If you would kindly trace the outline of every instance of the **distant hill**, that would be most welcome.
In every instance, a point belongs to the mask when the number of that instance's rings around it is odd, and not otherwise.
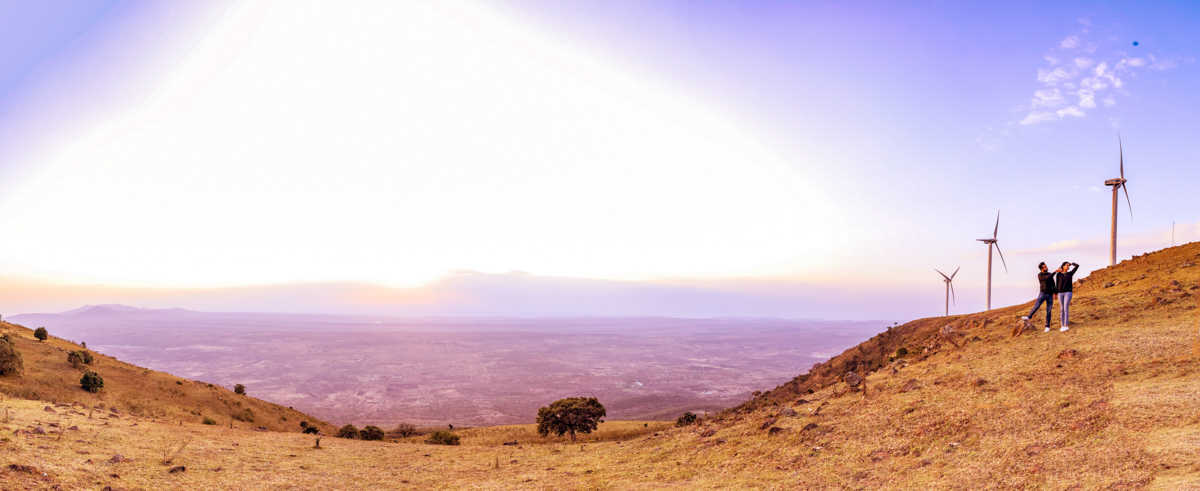
[[[229,389],[199,381],[190,380],[128,364],[92,351],[93,363],[76,370],[68,360],[69,352],[86,349],[79,345],[56,337],[51,330],[48,341],[35,340],[33,329],[10,322],[0,322],[0,334],[9,334],[24,358],[24,374],[0,376],[0,393],[13,397],[62,403],[79,403],[91,408],[102,405],[139,417],[170,421],[200,423],[209,418],[224,426],[229,426],[232,418],[234,427],[260,427],[272,431],[300,431],[299,422],[304,421],[317,425],[328,433],[333,428],[327,423],[295,410],[263,401],[249,395],[238,395]],[[80,388],[80,378],[86,369],[101,374],[105,387],[98,393],[88,392]],[[148,310],[114,306],[91,306],[72,315],[101,315]]]
[[[301,487],[352,489],[906,489],[917,490],[1034,489],[1067,490],[1200,489],[1200,343],[1196,305],[1200,287],[1200,242],[1143,255],[1095,272],[1077,282],[1070,331],[1043,333],[1039,315],[1033,332],[1013,331],[1030,303],[962,316],[919,319],[878,335],[782,385],[698,425],[630,433],[627,440],[540,444],[527,438],[514,445],[495,445],[520,431],[496,428],[494,437],[459,447],[325,439],[318,450],[304,435],[237,431],[192,425],[99,426],[80,417],[63,419],[63,425],[80,421],[80,435],[104,435],[55,444],[54,434],[22,436],[29,444],[15,445],[1,478],[31,488],[59,483],[72,488],[137,482],[153,488],[220,489],[235,481],[247,490]],[[173,465],[186,465],[186,472],[169,473],[148,441],[201,438],[201,447],[182,454]],[[8,428],[30,428],[48,419],[35,404],[21,402]],[[146,460],[134,465],[102,463],[119,450]]]

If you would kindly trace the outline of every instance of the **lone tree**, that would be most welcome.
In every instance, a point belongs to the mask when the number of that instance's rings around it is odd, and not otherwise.
[[[234,392],[239,395],[245,395],[245,386],[242,384],[236,384],[234,388]]]
[[[686,412],[677,419],[676,424],[677,427],[681,427],[691,425],[697,423],[698,416],[691,412]]]
[[[352,424],[347,424],[338,430],[335,436],[339,438],[353,439],[357,439],[360,434],[359,430]]]
[[[34,337],[40,341],[46,341],[48,338],[48,331],[43,327],[38,327],[34,332]]]
[[[544,436],[554,432],[559,437],[569,432],[572,442],[576,441],[576,432],[588,434],[597,429],[599,423],[603,423],[603,419],[606,415],[606,411],[603,405],[594,397],[588,398],[576,397],[563,399],[556,401],[549,406],[540,408],[537,417],[538,433]]]
[[[415,425],[406,422],[402,422],[397,425],[393,432],[402,437],[406,438],[415,435],[417,432]]]
[[[104,384],[103,378],[98,373],[91,371],[85,372],[80,381],[81,386],[83,389],[93,393],[99,392],[99,390],[103,388]]]
[[[0,375],[18,374],[23,372],[23,358],[21,353],[17,348],[11,337],[7,333],[0,336]]]
[[[368,425],[359,432],[359,436],[361,440],[374,441],[379,441],[384,439],[385,433],[381,428],[373,425]]]

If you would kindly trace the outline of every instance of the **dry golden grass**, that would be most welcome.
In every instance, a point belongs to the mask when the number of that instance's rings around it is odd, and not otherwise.
[[[272,431],[300,431],[299,422],[303,420],[316,424],[328,434],[333,426],[298,411],[251,397],[238,395],[227,389],[135,366],[95,352],[93,364],[76,370],[67,360],[68,352],[83,349],[74,343],[51,336],[47,341],[41,342],[34,338],[32,329],[6,322],[0,322],[0,334],[10,334],[23,356],[25,369],[21,376],[0,376],[0,393],[13,397],[54,402],[78,402],[89,407],[101,405],[144,418],[200,423],[206,416],[228,427],[233,415],[251,409],[253,421],[233,421],[234,426],[264,427]],[[79,381],[85,369],[100,373],[106,383],[104,389],[94,394],[81,389]]]
[[[347,441],[325,437],[316,450],[311,436],[148,421],[152,418],[94,419],[68,412],[42,413],[43,402],[11,400],[0,403],[15,408],[14,420],[0,425],[5,432],[0,455],[7,463],[37,466],[36,474],[0,468],[0,487],[98,489],[106,485],[123,489],[968,489],[1200,489],[1200,362],[1193,351],[1198,320],[1193,287],[1200,287],[1200,268],[1182,265],[1200,261],[1200,244],[1189,244],[1096,272],[1077,288],[1073,316],[1080,321],[1067,332],[1034,332],[1011,338],[1011,326],[1029,305],[967,316],[918,320],[839,356],[825,367],[877,367],[866,375],[868,391],[855,391],[825,374],[802,378],[696,427],[660,428],[625,441],[538,443],[527,426],[463,430],[464,445],[452,447],[407,443]],[[13,431],[50,423],[81,428],[64,435],[12,435]],[[171,465],[186,465],[186,472],[167,473],[171,466],[161,464],[163,448],[191,439]],[[888,364],[885,350],[897,344],[922,349],[898,363]],[[134,462],[109,463],[115,452],[133,458]],[[610,423],[613,436],[634,425]],[[522,442],[517,446],[497,445],[510,438]],[[955,333],[938,334],[949,323]]]
[[[508,425],[462,429],[456,429],[452,432],[460,436],[460,445],[485,446],[495,446],[514,441],[520,444],[546,444],[557,443],[561,444],[572,443],[569,435],[557,436],[552,434],[545,436],[537,434],[537,424],[527,424],[525,425]],[[599,424],[597,431],[587,434],[577,433],[575,443],[579,444],[630,440],[660,431],[672,427],[674,423],[658,421],[606,421]],[[421,443],[425,440],[426,434],[405,438],[394,438],[393,441],[407,443]],[[437,430],[446,430],[444,427]]]

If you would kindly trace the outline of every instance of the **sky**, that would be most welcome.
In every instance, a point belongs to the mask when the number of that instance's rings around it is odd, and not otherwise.
[[[905,319],[942,313],[944,289],[936,269],[956,275],[954,313],[976,312],[984,307],[987,247],[998,214],[1003,265],[995,256],[993,305],[1024,303],[1036,293],[1036,263],[1074,261],[1086,272],[1106,266],[1112,195],[1102,182],[1117,175],[1122,150],[1131,204],[1121,197],[1119,259],[1172,245],[1200,240],[1200,215],[1194,205],[1200,147],[1187,133],[1200,119],[1200,96],[1195,93],[1200,6],[1177,2],[998,2],[985,4],[868,2],[495,0],[461,1],[373,1],[49,2],[0,0],[0,293],[0,313],[66,310],[88,302],[217,310],[465,315],[616,315],[765,316],[840,319]]]

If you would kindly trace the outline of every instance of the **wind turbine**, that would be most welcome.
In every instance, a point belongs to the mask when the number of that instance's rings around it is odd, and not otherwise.
[[[997,239],[999,215],[999,211],[998,211],[996,224],[992,238],[988,239],[976,239],[989,245],[987,276],[987,297],[986,310],[991,310],[991,290],[992,268],[992,247],[994,245],[1002,260],[1002,263],[1007,273],[1007,268],[1002,253],[999,248]]]
[[[1112,187],[1113,196],[1112,203],[1112,218],[1110,248],[1110,266],[1116,264],[1117,250],[1117,231],[1118,209],[1118,190],[1124,189],[1132,221],[1132,211],[1126,184],[1128,182],[1123,175],[1123,147],[1121,144],[1120,135],[1118,135],[1119,139],[1120,159],[1120,177],[1106,180],[1104,185]]]
[[[944,283],[946,283],[946,305],[945,316],[948,316],[948,308],[950,304],[953,293],[952,281],[954,277],[962,266],[960,266],[948,277],[943,273],[939,270],[935,269],[944,279]],[[956,298],[955,301],[956,304]]]

